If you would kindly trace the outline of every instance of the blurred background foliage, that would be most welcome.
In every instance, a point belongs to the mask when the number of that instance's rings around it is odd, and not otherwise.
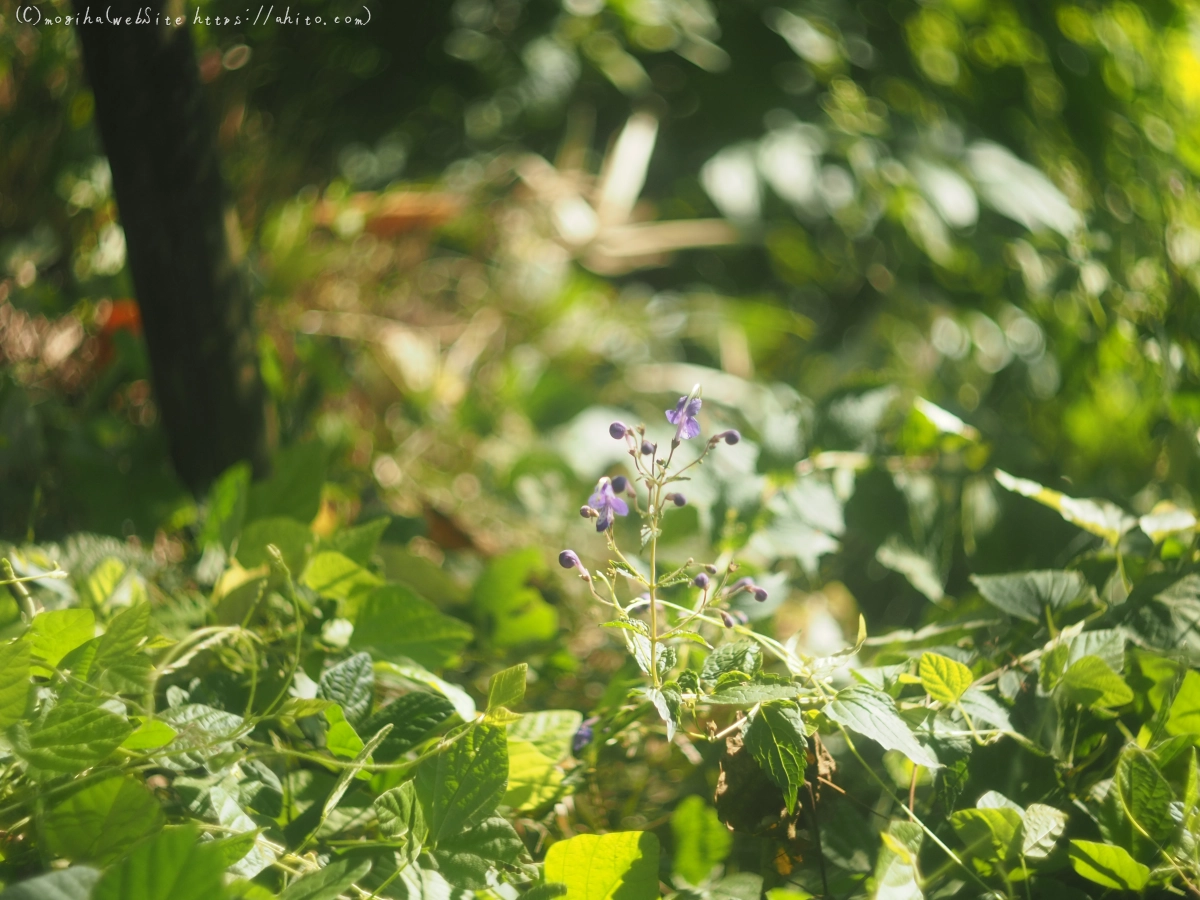
[[[732,547],[777,578],[770,612],[793,630],[819,607],[836,644],[861,607],[875,625],[917,624],[967,587],[968,573],[1063,563],[1091,547],[1053,512],[997,491],[991,465],[1078,496],[1108,497],[1143,515],[1163,501],[1192,507],[1200,420],[1200,201],[1200,44],[1191,3],[762,0],[458,0],[373,7],[368,26],[192,25],[236,214],[230,219],[258,291],[261,363],[279,447],[317,440],[330,454],[315,532],[388,513],[387,546],[426,563],[434,600],[468,604],[467,587],[494,554],[531,544],[587,546],[577,508],[598,475],[620,471],[623,456],[597,439],[613,416],[661,426],[663,407],[701,381],[711,427],[740,427],[748,440],[705,470],[671,543],[680,558]],[[17,24],[8,0],[0,24],[0,526],[7,540],[53,540],[78,529],[123,536],[174,562],[198,550],[200,510],[170,471],[148,375],[118,219],[71,28]],[[202,15],[243,16],[240,4],[214,0]],[[305,1],[295,11],[328,18],[340,9]]]

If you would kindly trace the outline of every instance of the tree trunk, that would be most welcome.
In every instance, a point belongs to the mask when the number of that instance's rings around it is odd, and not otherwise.
[[[249,283],[231,255],[226,230],[225,193],[219,169],[215,128],[203,99],[189,24],[153,24],[168,15],[164,6],[186,16],[184,5],[155,0],[116,0],[101,6],[73,0],[86,73],[94,93],[96,118],[108,158],[151,364],[155,393],[177,473],[192,490],[200,493],[226,466],[247,459],[260,471],[267,460],[264,393],[257,365]],[[121,25],[108,24],[105,15],[121,18]],[[151,24],[135,24],[140,11]]]

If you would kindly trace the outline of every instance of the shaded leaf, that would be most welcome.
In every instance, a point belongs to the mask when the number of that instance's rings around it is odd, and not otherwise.
[[[435,843],[481,821],[492,813],[504,795],[508,774],[507,739],[504,729],[483,725],[474,728],[436,757],[425,762],[417,769],[416,790],[428,821],[430,838]]]
[[[358,725],[368,713],[373,699],[375,681],[371,656],[366,652],[356,654],[321,673],[317,695],[318,699],[332,700],[341,707],[347,721],[352,725]]]
[[[439,668],[444,665],[472,640],[473,632],[468,625],[444,614],[427,601],[400,585],[388,585],[374,589],[362,603],[355,620],[355,629],[349,645],[356,649],[373,649],[386,659],[406,658],[428,668]]]
[[[280,896],[280,900],[334,900],[345,890],[368,874],[372,866],[371,860],[342,859],[331,863],[318,871],[303,876],[290,884]]]
[[[745,734],[745,745],[761,768],[783,792],[789,815],[794,813],[798,789],[804,781],[807,750],[807,733],[799,710],[791,704],[775,703],[763,706],[755,716]]]
[[[683,799],[671,815],[671,828],[674,839],[674,852],[672,858],[672,870],[693,885],[699,885],[710,876],[715,868],[725,861],[732,848],[733,838],[731,833],[721,822],[715,810],[701,797],[693,795]]]
[[[160,804],[144,784],[129,777],[117,775],[103,780],[90,783],[50,808],[40,822],[40,831],[47,847],[54,855],[73,860],[85,860],[105,865],[125,854],[131,846],[162,829],[165,820]]]
[[[105,709],[82,703],[63,703],[51,710],[41,722],[33,725],[22,722],[15,724],[10,731],[14,752],[34,767],[55,772],[79,772],[106,760],[134,730],[128,720]]]
[[[92,900],[212,900],[223,896],[223,870],[221,854],[210,844],[200,842],[199,832],[193,825],[164,828],[151,840],[138,846],[125,860],[105,871],[92,896]]]
[[[865,686],[855,686],[843,691],[826,707],[825,712],[830,719],[876,741],[886,748],[900,751],[915,764],[933,768],[940,765],[933,752],[918,742],[907,724],[898,713],[891,698],[879,691]]]
[[[1089,591],[1089,584],[1080,572],[1060,570],[1040,570],[985,576],[972,575],[971,579],[980,593],[989,603],[1012,616],[1032,622],[1041,622],[1044,616],[1044,608],[1048,606],[1054,611],[1062,610]]]

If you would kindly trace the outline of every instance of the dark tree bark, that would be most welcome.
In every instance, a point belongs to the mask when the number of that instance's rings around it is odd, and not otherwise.
[[[154,24],[170,10],[187,15],[183,5],[156,0],[115,0],[99,5],[73,0],[86,73],[94,93],[96,118],[109,162],[150,359],[155,393],[177,473],[192,490],[200,492],[228,465],[248,459],[261,471],[266,457],[264,394],[257,364],[249,284],[231,254],[226,231],[225,192],[219,169],[215,126],[205,106],[189,24]],[[119,26],[105,21],[105,14],[122,19]],[[140,11],[151,24],[135,24]]]

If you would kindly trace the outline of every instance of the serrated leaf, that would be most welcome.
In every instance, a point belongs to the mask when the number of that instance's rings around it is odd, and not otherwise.
[[[342,601],[345,616],[351,617],[365,598],[383,584],[380,578],[339,553],[325,551],[315,554],[308,562],[300,581],[322,597]]]
[[[117,715],[105,709],[82,703],[64,703],[52,709],[41,723],[31,725],[20,721],[10,731],[14,751],[31,765],[39,769],[57,772],[79,772],[106,760],[133,731],[133,727],[125,717]]]
[[[565,759],[571,749],[572,741],[583,720],[583,715],[576,710],[545,710],[526,714],[520,720],[508,726],[508,736],[510,741],[527,741],[537,748],[543,755],[555,762]]]
[[[328,729],[325,734],[325,745],[327,750],[335,756],[345,759],[353,759],[360,753],[365,745],[358,733],[346,719],[343,711],[339,704],[333,704],[325,709],[322,714],[328,725]]]
[[[928,652],[921,655],[919,666],[919,674],[922,685],[931,698],[946,705],[954,705],[972,684],[974,677],[970,669],[966,665],[942,655]]]
[[[682,703],[682,696],[676,687],[664,687],[663,689],[651,688],[645,689],[644,694],[654,707],[660,719],[665,723],[668,742],[672,740],[680,720],[680,714]]]
[[[492,813],[504,795],[508,774],[507,740],[504,729],[483,725],[472,729],[436,757],[427,761],[417,769],[416,789],[428,821],[430,838],[434,843],[481,821]]]
[[[1136,861],[1124,848],[1109,844],[1080,840],[1071,840],[1069,854],[1073,868],[1082,877],[1108,888],[1138,891],[1145,887],[1149,879],[1150,871],[1148,867]]]
[[[372,865],[371,860],[342,859],[331,863],[318,871],[301,877],[288,886],[280,896],[280,900],[334,900],[354,883],[362,879],[370,872]]]
[[[528,673],[528,664],[521,663],[494,674],[489,683],[488,702],[487,707],[489,711],[501,707],[510,709],[520,703],[524,698]]]
[[[761,668],[762,651],[757,641],[745,640],[721,645],[706,658],[701,671],[701,678],[706,681],[716,681],[721,674],[731,671],[741,671],[752,675]]]
[[[704,702],[711,705],[724,705],[749,707],[759,703],[777,700],[796,700],[800,695],[800,684],[743,684],[724,688],[705,698]]]
[[[32,656],[32,647],[30,643],[18,640],[0,643],[0,731],[4,731],[11,725],[21,719],[25,714],[31,684],[30,680]]]
[[[989,871],[995,863],[1010,864],[1017,862],[1022,850],[1022,832],[1023,824],[1021,812],[1009,807],[997,808],[980,808],[961,810],[952,814],[951,823],[957,835],[967,848],[967,852]]]
[[[131,846],[160,830],[166,822],[160,804],[144,784],[129,777],[118,775],[86,785],[49,808],[40,822],[39,829],[47,849],[55,856],[72,860],[95,862],[103,866],[123,856]]]
[[[779,703],[764,705],[754,717],[745,733],[745,745],[761,768],[783,792],[789,815],[794,812],[798,790],[804,779],[807,751],[807,734],[800,711],[792,705]]]
[[[317,694],[318,699],[332,700],[341,707],[347,721],[356,727],[366,716],[373,700],[375,681],[371,655],[364,652],[355,654],[321,673]]]
[[[448,699],[440,695],[419,691],[403,695],[370,716],[363,725],[363,732],[373,734],[388,723],[394,727],[379,747],[376,755],[382,760],[393,760],[430,736],[435,729],[454,713],[454,707]]]
[[[524,843],[508,821],[501,817],[493,816],[468,829],[443,840],[430,852],[438,864],[437,869],[454,886],[474,890],[483,890],[496,880],[494,872],[503,868],[515,866],[525,850]]]
[[[380,833],[386,839],[406,842],[401,853],[408,865],[415,861],[428,839],[428,828],[421,805],[418,800],[414,782],[410,780],[380,795],[373,804],[378,820]]]
[[[382,536],[391,522],[390,516],[384,516],[357,526],[339,529],[332,535],[322,540],[320,548],[338,552],[362,566],[368,565]]]
[[[1125,705],[1133,701],[1133,693],[1123,679],[1098,656],[1084,656],[1069,666],[1060,683],[1059,687],[1071,701],[1086,707],[1109,708]]]
[[[1056,843],[1065,830],[1067,815],[1063,811],[1044,804],[1033,803],[1025,810],[1023,828],[1023,853],[1027,860],[1039,861],[1047,858],[1053,850]]]
[[[671,828],[674,839],[674,852],[672,856],[672,870],[693,885],[699,885],[711,876],[715,868],[725,861],[731,851],[733,842],[732,834],[721,822],[715,810],[700,796],[692,795],[683,799],[671,815]]]
[[[102,873],[97,869],[81,865],[47,873],[9,886],[2,892],[3,900],[90,900],[95,885]]]
[[[1122,753],[1118,762],[1113,784],[1117,797],[1124,812],[1135,825],[1135,829],[1148,835],[1151,841],[1161,844],[1165,843],[1176,828],[1170,809],[1174,796],[1171,787],[1149,755],[1143,750],[1135,746],[1129,746]]]
[[[29,642],[35,661],[34,673],[48,675],[54,667],[71,651],[93,638],[95,627],[95,617],[90,609],[62,609],[43,612],[35,616],[23,639]]]
[[[875,897],[879,900],[925,900],[920,885],[920,877],[917,867],[923,834],[919,826],[914,823],[893,820],[886,831],[881,834],[881,845],[876,862],[874,873],[877,887]]]
[[[141,602],[127,608],[110,621],[105,632],[98,640],[97,650],[87,676],[88,682],[115,693],[136,693],[144,690],[154,665],[141,646],[150,631],[151,613],[149,602]]]
[[[826,715],[835,722],[874,740],[887,749],[900,751],[913,763],[930,768],[937,768],[940,764],[933,752],[919,743],[906,722],[899,715],[891,698],[876,689],[865,686],[854,686],[839,693],[825,709]]]
[[[980,724],[1011,732],[1013,728],[1008,712],[992,695],[979,688],[969,688],[958,701],[961,707],[978,727]]]
[[[553,800],[558,796],[563,779],[563,771],[556,766],[556,760],[546,756],[533,744],[528,741],[513,738],[510,731],[508,742],[508,761],[509,765],[507,788],[503,801],[504,805],[520,810],[535,810]]]
[[[350,642],[351,648],[376,650],[376,657],[397,661],[401,658],[410,659],[427,668],[441,668],[474,638],[471,628],[461,621],[445,615],[427,601],[400,585],[386,585],[372,591],[363,601],[355,620],[355,629]]]
[[[153,839],[136,847],[124,861],[106,870],[95,889],[91,900],[209,900],[222,896],[223,869],[220,855],[212,847],[201,842],[199,832],[193,825],[164,828]]]
[[[494,558],[473,585],[471,604],[491,643],[498,647],[507,648],[552,640],[558,633],[558,611],[545,600],[537,588],[530,585],[530,580],[546,569],[542,548],[528,547]]]
[[[985,576],[972,576],[971,580],[985,600],[1009,615],[1031,622],[1041,622],[1044,616],[1044,608],[1049,606],[1052,611],[1058,611],[1065,608],[1089,591],[1090,587],[1082,574],[1076,571],[1054,570],[1040,570]]]
[[[552,845],[546,855],[544,871],[547,882],[565,883],[569,900],[658,900],[658,868],[659,844],[652,832],[612,832],[604,835],[583,834]]]
[[[158,715],[177,732],[176,738],[160,752],[156,758],[161,764],[171,768],[185,770],[202,766],[209,759],[232,748],[232,742],[242,730],[244,722],[241,716],[201,704],[185,704],[164,710]]]

